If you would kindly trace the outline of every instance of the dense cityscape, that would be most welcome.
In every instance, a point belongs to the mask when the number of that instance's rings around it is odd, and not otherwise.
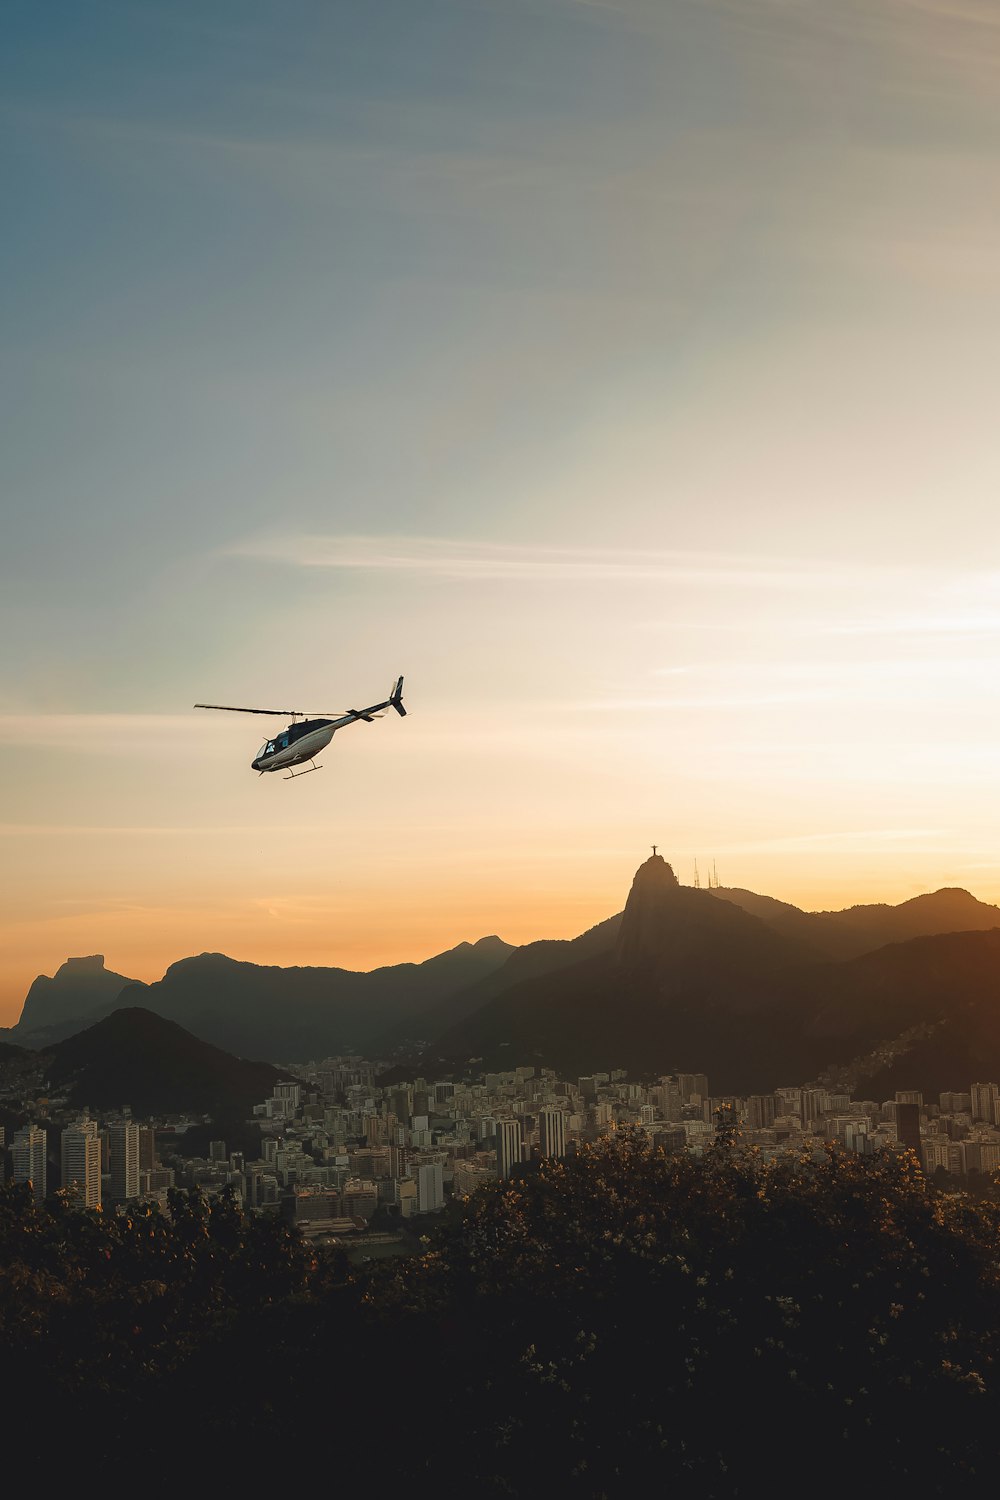
[[[459,1082],[422,1078],[379,1085],[374,1062],[348,1055],[287,1069],[297,1076],[275,1084],[272,1096],[257,1104],[240,1134],[260,1141],[257,1155],[215,1138],[200,1155],[186,1142],[189,1131],[203,1135],[207,1121],[175,1118],[134,1120],[128,1107],[102,1119],[68,1110],[59,1098],[8,1097],[7,1105],[35,1115],[35,1121],[9,1133],[9,1174],[15,1182],[31,1181],[37,1202],[59,1189],[78,1208],[114,1210],[142,1200],[166,1208],[171,1187],[199,1188],[208,1196],[229,1188],[240,1206],[281,1214],[314,1241],[387,1251],[403,1242],[394,1227],[441,1210],[450,1198],[467,1199],[481,1184],[524,1172],[546,1157],[564,1157],[623,1126],[633,1126],[666,1152],[699,1156],[725,1132],[766,1156],[821,1151],[831,1145],[861,1155],[912,1149],[927,1174],[963,1180],[988,1177],[1000,1169],[1000,1085],[981,1081],[926,1101],[919,1091],[898,1091],[891,1101],[862,1100],[818,1086],[793,1085],[745,1097],[714,1097],[705,1073],[665,1074],[652,1083],[630,1081],[622,1069],[566,1081],[550,1069],[521,1066]]]

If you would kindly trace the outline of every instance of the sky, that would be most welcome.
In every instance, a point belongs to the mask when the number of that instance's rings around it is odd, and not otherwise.
[[[177,958],[208,949],[259,962],[369,966],[420,958],[494,931],[514,943],[577,933],[622,907],[634,870],[655,841],[685,883],[715,860],[719,879],[813,908],[903,899],[948,884],[1000,902],[1000,517],[995,364],[1000,304],[1000,13],[992,0],[278,0],[7,0],[0,64],[1,299],[0,481],[1,1024],[14,1022],[30,980],[73,954],[101,952],[119,973],[152,980]],[[283,721],[194,712],[196,701],[330,712],[381,700],[402,672],[410,714],[338,733],[315,777],[255,776],[249,761]]]

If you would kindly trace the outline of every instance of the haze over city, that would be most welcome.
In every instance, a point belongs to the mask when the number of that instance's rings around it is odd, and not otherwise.
[[[654,840],[686,884],[714,858],[721,880],[813,908],[906,898],[948,884],[1000,901],[997,520],[993,362],[1000,273],[998,13],[981,0],[789,5],[772,0],[380,0],[375,5],[99,3],[12,8],[0,63],[4,124],[5,433],[0,665],[7,921],[0,942],[0,1024],[14,1022],[30,981],[73,954],[103,952],[111,969],[144,980],[202,948],[261,963],[373,966],[420,958],[494,931],[511,943],[574,935],[611,914]],[[301,785],[249,770],[261,740],[285,721],[196,714],[196,701],[330,711],[379,700],[405,672],[409,716],[341,734]]]

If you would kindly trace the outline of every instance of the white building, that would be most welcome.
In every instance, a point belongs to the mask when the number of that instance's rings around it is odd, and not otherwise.
[[[301,1085],[296,1082],[287,1081],[276,1084],[273,1089],[273,1097],[277,1100],[287,1101],[291,1108],[290,1113],[293,1114],[300,1107],[302,1094]]]
[[[13,1138],[11,1150],[13,1170],[13,1179],[15,1183],[30,1181],[33,1187],[33,1196],[36,1203],[41,1203],[47,1195],[46,1132],[38,1125],[30,1125],[16,1132]]]
[[[540,1150],[543,1157],[566,1157],[566,1121],[564,1111],[552,1108],[547,1108],[540,1111],[538,1117]],[[650,1110],[650,1123],[652,1120],[652,1110]]]
[[[478,1163],[460,1160],[455,1162],[453,1178],[453,1191],[456,1198],[464,1199],[472,1194],[483,1183],[494,1180],[496,1175],[494,1167]]]
[[[61,1138],[61,1184],[63,1189],[71,1193],[77,1206],[83,1208],[101,1208],[101,1143],[95,1120],[82,1119],[75,1124],[63,1130]]]
[[[521,1144],[522,1138],[522,1123],[518,1120],[499,1120],[496,1127],[497,1172],[501,1179],[509,1178],[514,1167],[520,1165],[522,1158]]]
[[[419,1166],[416,1176],[417,1184],[417,1205],[419,1214],[434,1212],[444,1207],[443,1166],[439,1163],[432,1163]]]

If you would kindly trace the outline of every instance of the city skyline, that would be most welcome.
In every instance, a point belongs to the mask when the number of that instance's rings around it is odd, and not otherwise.
[[[953,884],[1000,901],[996,676],[1000,627],[991,331],[1000,300],[998,21],[982,0],[801,6],[719,0],[436,0],[254,10],[182,3],[17,9],[0,66],[11,221],[1,254],[7,319],[0,729],[8,773],[0,827],[8,876],[0,954],[0,1023],[13,1023],[31,979],[87,952],[142,980],[203,949],[261,963],[372,966],[422,958],[495,931],[512,943],[575,935],[616,911],[639,852],[658,841],[684,882],[714,858],[722,880],[814,909],[889,900]],[[335,710],[380,699],[403,672],[410,717],[339,736],[302,786],[255,776],[248,764],[275,721],[195,714],[199,700]]]

